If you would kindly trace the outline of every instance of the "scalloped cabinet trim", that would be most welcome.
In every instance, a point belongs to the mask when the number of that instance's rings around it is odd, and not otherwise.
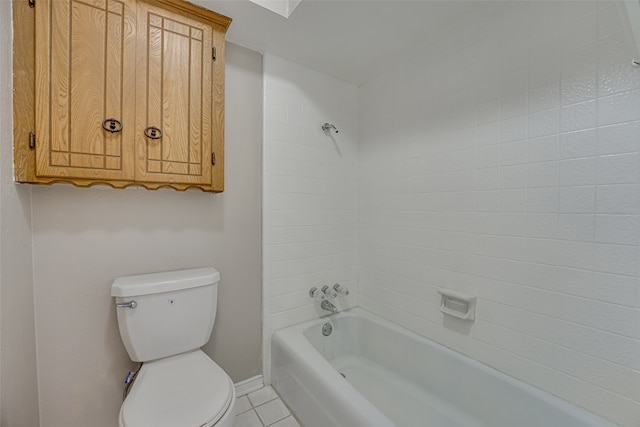
[[[193,187],[212,192],[221,192],[224,188],[224,81],[225,35],[231,19],[181,0],[36,0],[33,8],[28,0],[13,1],[14,37],[14,172],[17,182],[44,184],[64,182],[83,187],[104,183],[118,189],[137,184],[149,189],[168,187],[181,191]]]

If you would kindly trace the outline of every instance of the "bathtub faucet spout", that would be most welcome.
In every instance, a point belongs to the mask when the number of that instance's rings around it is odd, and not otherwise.
[[[323,300],[321,303],[321,308],[325,310],[329,311],[332,313],[336,313],[339,311],[338,310],[334,304],[327,300]]]

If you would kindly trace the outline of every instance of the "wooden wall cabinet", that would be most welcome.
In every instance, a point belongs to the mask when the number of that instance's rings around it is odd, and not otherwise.
[[[119,188],[137,184],[151,189],[167,186],[180,190],[196,187],[206,191],[221,192],[224,187],[224,37],[231,19],[180,0],[36,0],[35,7],[30,7],[29,0],[14,0],[14,168],[16,181],[34,183],[68,182],[80,187],[101,183]]]

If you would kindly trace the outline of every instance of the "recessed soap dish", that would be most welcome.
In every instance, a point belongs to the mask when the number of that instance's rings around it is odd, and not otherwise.
[[[441,296],[440,311],[448,315],[465,320],[469,320],[471,321],[475,319],[475,313],[476,297],[452,290],[442,288],[438,288],[438,292]]]

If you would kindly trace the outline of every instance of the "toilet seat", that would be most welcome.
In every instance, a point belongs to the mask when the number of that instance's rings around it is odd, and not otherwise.
[[[228,375],[212,360],[200,350],[191,352],[147,363],[143,365],[129,394],[123,403],[120,413],[120,423],[122,427],[195,427],[212,426],[222,418],[230,407],[235,395],[234,385]]]

